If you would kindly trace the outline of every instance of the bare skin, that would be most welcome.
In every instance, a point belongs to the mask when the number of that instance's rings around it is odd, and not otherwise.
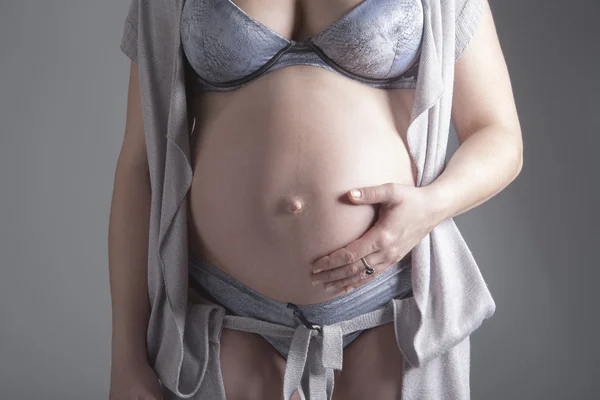
[[[343,288],[330,292],[311,284],[311,262],[348,244],[360,237],[375,221],[376,211],[373,206],[351,206],[345,192],[354,187],[392,182],[415,185],[416,173],[406,143],[406,134],[414,97],[414,89],[385,90],[375,89],[315,67],[293,66],[275,71],[236,91],[223,93],[206,93],[195,99],[194,114],[197,118],[193,136],[194,178],[190,192],[190,236],[191,250],[263,295],[282,301],[309,304],[328,300],[343,293]],[[476,161],[475,154],[493,150],[484,146],[484,140],[494,144],[500,155],[486,166],[490,174],[505,168],[486,184],[462,192],[470,203],[451,198],[439,188],[453,181],[450,172],[435,188],[450,216],[470,208],[495,194],[513,178],[519,169],[520,132],[507,72],[497,37],[490,8],[487,4],[478,31],[456,66],[453,120],[461,142],[470,142],[452,164],[452,170],[457,171]],[[337,376],[334,399],[398,399],[402,388],[403,357],[396,344],[392,323],[367,331],[345,349],[343,370]],[[288,2],[272,4],[268,1],[238,0],[237,4],[249,14],[285,37],[300,40],[312,35],[339,18],[361,0],[351,0],[326,2],[306,1],[302,3],[304,21],[294,22],[297,15]],[[282,379],[286,362],[256,334],[223,330],[222,365],[226,390],[233,398],[248,398],[249,392],[239,397],[233,391],[241,377],[276,366]],[[254,398],[265,398],[267,389],[277,399],[281,392],[281,379],[266,378]],[[249,364],[239,362],[240,354],[234,348],[243,349]],[[363,379],[365,370],[372,371],[369,379]],[[267,364],[257,369],[256,359]]]
[[[320,68],[300,66],[281,68],[236,91],[224,93],[207,93],[196,99],[194,110],[199,117],[194,128],[193,162],[194,177],[189,194],[192,231],[195,235],[191,242],[192,251],[200,251],[201,256],[252,288],[269,297],[301,304],[321,302],[336,296],[320,286],[312,286],[310,262],[361,236],[376,219],[375,206],[357,206],[350,203],[344,193],[356,185],[396,182],[414,185],[415,180],[405,142],[408,115],[402,112],[395,118],[392,110],[403,111],[412,100],[414,90],[385,91],[372,88]]]
[[[325,301],[344,293],[342,288],[331,293],[311,283],[311,262],[358,239],[376,220],[376,207],[350,205],[345,192],[354,187],[394,182],[414,185],[416,169],[407,151],[406,132],[414,98],[414,89],[383,90],[371,88],[318,67],[290,66],[273,72],[234,92],[206,93],[194,100],[192,114],[197,116],[192,139],[192,162],[195,176],[189,194],[190,250],[260,293],[279,300],[307,304]],[[435,186],[436,197],[448,216],[464,212],[497,193],[520,169],[520,131],[505,63],[499,45],[490,9],[486,4],[484,16],[475,36],[456,65],[452,119],[462,145]],[[397,348],[392,323],[366,331],[344,350],[343,371],[336,373],[334,399],[398,399],[402,388],[403,356]],[[224,329],[221,336],[221,362],[227,399],[280,399],[285,361],[260,335]],[[127,278],[135,274],[142,277],[142,248],[135,252],[141,258],[132,264],[116,251],[114,281],[127,282],[117,286],[113,298],[123,301],[131,295],[131,309],[142,311],[133,324],[126,324],[127,313],[114,312],[116,326],[113,341],[117,347],[137,349],[113,358],[116,371],[127,371],[127,366],[138,366],[124,378],[111,381],[115,399],[156,398],[155,381],[139,351],[146,315],[144,286]],[[236,0],[236,5],[286,38],[304,40],[341,17],[362,0],[317,1]],[[130,142],[129,160],[141,160],[142,140]],[[128,111],[128,125],[136,127],[141,119],[140,114]],[[190,302],[208,302],[190,289]],[[136,226],[137,222],[130,220],[127,225]]]
[[[415,91],[408,89],[388,91],[375,89],[319,68],[303,66],[293,66],[277,70],[236,91],[224,93],[206,93],[194,99],[195,123],[192,146],[193,183],[189,193],[190,250],[260,293],[277,300],[305,304],[329,300],[344,291],[326,292],[323,286],[313,286],[310,271],[314,260],[359,237],[375,222],[376,210],[374,206],[357,207],[350,204],[344,193],[356,185],[396,182],[415,185],[416,172],[406,148],[406,134]],[[224,385],[228,399],[276,399],[281,397],[285,360],[260,335],[224,329],[221,338],[221,361]],[[338,381],[334,396],[341,399],[361,398],[373,389],[372,382],[355,391],[352,384],[353,377],[360,374],[352,364],[361,358],[376,370],[385,370],[387,385],[384,391],[396,399],[401,387],[402,356],[398,349],[390,347],[394,334],[390,325],[371,330],[345,350],[344,373]],[[349,11],[359,1],[303,2],[304,23],[293,22],[299,17],[290,2],[244,1],[235,2],[246,12],[287,38],[301,40],[311,36]],[[372,352],[386,346],[393,351]]]
[[[160,399],[160,385],[155,373],[148,363],[146,353],[146,333],[150,311],[147,287],[147,268],[148,234],[151,192],[140,101],[140,90],[137,66],[131,62],[127,110],[127,119],[124,138],[115,173],[115,180],[110,215],[108,240],[109,266],[112,307],[112,339],[110,400],[149,399]]]

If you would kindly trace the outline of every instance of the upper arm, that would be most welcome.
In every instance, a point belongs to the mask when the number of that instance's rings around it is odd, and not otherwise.
[[[462,41],[457,37],[457,46],[463,46],[458,51],[459,57],[455,63],[454,84],[452,106],[452,119],[460,144],[464,141],[468,136],[484,126],[493,125],[499,125],[510,128],[504,131],[518,136],[520,141],[520,127],[508,70],[498,38],[492,12],[487,0],[465,0],[469,2],[482,2],[480,10],[479,22],[475,25],[466,24],[467,29],[474,29],[471,37],[463,36]],[[461,29],[461,21],[457,19],[457,35]],[[477,13],[469,13],[472,18]]]
[[[137,167],[148,168],[148,162],[142,112],[139,77],[137,64],[132,61],[130,64],[130,68],[127,103],[125,134],[119,158],[119,163],[129,166]]]
[[[136,167],[148,168],[148,163],[143,121],[140,84],[137,60],[137,38],[138,14],[139,0],[131,0],[128,12],[125,20],[120,47],[123,53],[127,55],[130,60],[129,78],[127,104],[125,134],[119,158],[119,164]]]

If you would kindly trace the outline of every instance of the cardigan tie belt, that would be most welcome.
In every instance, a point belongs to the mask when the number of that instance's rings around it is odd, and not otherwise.
[[[331,400],[333,395],[334,381],[334,369],[341,370],[343,362],[343,335],[360,330],[371,328],[395,321],[392,299],[387,305],[381,308],[348,320],[329,325],[316,325],[309,327],[302,324],[294,328],[252,318],[229,315],[224,315],[222,327],[232,329],[266,335],[291,338],[291,342],[288,355],[283,384],[283,400],[289,400],[293,394],[297,390],[302,400],[306,399],[305,389],[309,392],[309,400]],[[303,386],[303,378],[306,383],[308,387]]]

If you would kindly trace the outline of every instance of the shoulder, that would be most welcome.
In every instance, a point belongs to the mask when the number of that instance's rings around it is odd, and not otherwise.
[[[484,6],[487,0],[454,0],[454,10],[455,20],[458,25],[464,25],[469,23],[477,19],[481,16]]]
[[[128,20],[130,21],[139,19],[140,21],[149,20],[162,20],[177,17],[180,13],[180,12],[185,0],[128,0],[129,4]]]
[[[481,19],[487,0],[454,0],[455,26],[455,33],[456,43],[455,60],[457,60],[471,40]]]
[[[121,44],[121,49],[130,59],[136,63],[138,62],[138,37],[144,37],[145,40],[141,41],[142,46],[149,46],[158,48],[154,52],[164,49],[169,49],[168,44],[178,32],[178,21],[181,14],[181,9],[185,0],[128,0],[129,6],[125,19],[122,35]]]

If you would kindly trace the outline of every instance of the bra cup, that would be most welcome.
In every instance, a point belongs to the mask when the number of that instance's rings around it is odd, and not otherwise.
[[[404,6],[406,3],[406,8],[402,7],[405,12],[402,22],[396,25],[397,31],[394,36],[398,37],[397,48],[395,54],[395,58],[392,67],[388,73],[388,78],[399,76],[406,72],[417,59],[422,40],[424,24],[424,14],[421,0],[415,1],[403,1],[399,2]]]
[[[319,47],[327,57],[346,70],[362,76],[374,79],[387,79],[401,76],[416,60],[422,38],[423,24],[423,9],[421,0],[384,0],[376,2],[366,0],[362,3],[334,25],[322,32],[312,39],[313,43]]]
[[[214,0],[187,0],[182,11],[180,31],[183,50],[190,64],[199,76],[207,81],[221,83],[247,76],[254,72],[267,63],[281,50],[289,44],[284,38],[277,37],[263,27],[249,20],[235,10],[224,1]]]

